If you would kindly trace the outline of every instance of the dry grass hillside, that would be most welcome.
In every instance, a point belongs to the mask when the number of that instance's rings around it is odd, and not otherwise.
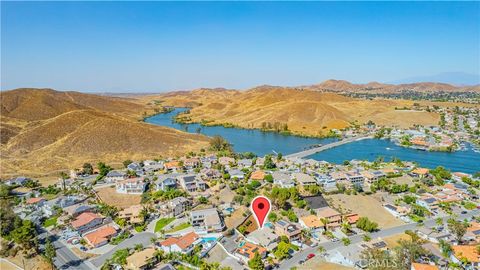
[[[120,162],[126,159],[136,159],[157,157],[161,155],[173,155],[199,149],[207,146],[207,137],[185,133],[169,128],[152,125],[139,121],[140,115],[152,109],[136,101],[120,98],[107,97],[73,92],[59,92],[48,89],[20,89],[1,93],[1,132],[2,136],[1,157],[1,176],[6,177],[16,175],[39,175],[80,166],[87,161],[93,163],[97,161],[114,162]]]
[[[189,92],[176,92],[158,96],[150,96],[142,97],[143,102],[154,99],[162,101],[164,105],[193,107],[189,116],[193,122],[207,122],[211,124],[220,124],[231,123],[244,128],[261,128],[263,122],[287,124],[289,130],[297,134],[314,136],[325,135],[332,128],[343,128],[349,126],[351,122],[356,121],[362,124],[371,120],[379,124],[408,127],[414,124],[431,125],[437,124],[439,120],[439,114],[404,110],[405,111],[395,110],[395,107],[411,106],[414,101],[390,100],[366,100],[352,98],[333,93],[271,86],[262,86],[246,91],[222,90],[212,90],[202,89]]]

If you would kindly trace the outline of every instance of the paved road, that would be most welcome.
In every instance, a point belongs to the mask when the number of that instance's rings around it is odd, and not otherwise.
[[[141,244],[145,247],[151,244],[151,238],[155,237],[157,236],[153,233],[149,232],[143,232],[135,235],[130,238],[125,240],[108,252],[102,255],[92,259],[90,261],[95,267],[100,268],[104,263],[107,259],[111,258],[115,251],[126,248],[133,248],[136,244]]]
[[[366,136],[362,136],[350,138],[335,142],[317,147],[309,149],[295,153],[284,156],[287,158],[301,158],[312,155],[319,152],[335,147],[345,144],[366,139],[369,139],[374,138],[370,135]]]
[[[381,238],[391,236],[397,234],[402,233],[406,230],[414,230],[419,227],[417,223],[409,223],[381,230],[370,234],[372,239],[376,238],[381,237]],[[297,253],[288,260],[284,261],[280,266],[280,269],[290,269],[291,267],[298,266],[300,260],[304,260],[308,254],[312,253],[319,257],[318,247],[304,249]],[[342,240],[337,242],[330,242],[320,245],[325,248],[327,252],[335,249],[343,245]],[[458,216],[458,220],[462,220],[466,218],[471,218],[472,216],[476,216],[480,215],[480,210],[475,210],[465,214]],[[363,241],[363,234],[360,234],[349,237],[351,244],[355,244],[359,243]],[[434,219],[425,220],[424,225],[430,227],[436,225],[436,218]],[[444,223],[451,216],[446,216],[448,217],[443,217]]]

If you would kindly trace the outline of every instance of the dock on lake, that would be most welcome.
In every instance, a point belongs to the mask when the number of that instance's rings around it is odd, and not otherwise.
[[[302,151],[290,154],[284,157],[289,158],[303,158],[328,149],[352,142],[357,141],[368,139],[372,139],[373,137],[372,135],[368,135],[366,136],[362,136],[349,138],[327,144]]]

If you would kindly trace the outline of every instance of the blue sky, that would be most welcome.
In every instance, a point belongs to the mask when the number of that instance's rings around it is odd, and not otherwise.
[[[330,78],[347,80],[360,83],[372,81],[389,82],[411,77],[437,75],[446,71],[480,75],[480,2],[226,2],[2,2],[1,19],[1,90],[22,87],[48,87],[62,90],[131,92],[149,92],[188,89],[203,87],[222,87],[243,89],[263,84],[282,85],[297,85],[317,83]]]

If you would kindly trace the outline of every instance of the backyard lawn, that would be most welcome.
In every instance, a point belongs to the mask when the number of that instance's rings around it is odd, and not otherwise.
[[[183,223],[181,224],[180,224],[176,226],[171,230],[167,231],[167,233],[175,232],[178,231],[191,227],[191,224],[187,223]]]
[[[57,221],[57,218],[59,218],[55,216],[50,218],[46,220],[45,220],[43,225],[45,228],[56,225]]]
[[[159,232],[161,230],[167,225],[176,219],[172,217],[173,218],[162,218],[156,222],[155,228],[154,230],[155,232]]]

